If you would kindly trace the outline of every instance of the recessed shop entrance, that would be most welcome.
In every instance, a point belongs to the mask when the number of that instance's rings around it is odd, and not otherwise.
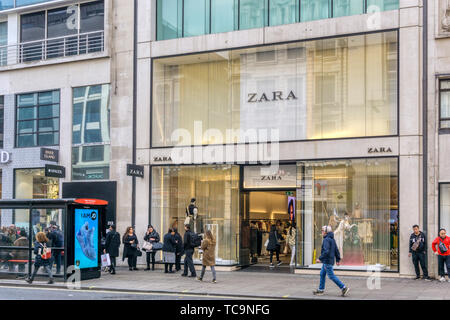
[[[266,270],[272,270],[288,272],[290,268],[292,249],[288,243],[288,237],[289,229],[293,221],[295,221],[296,194],[295,190],[286,191],[272,190],[266,190],[262,191],[245,191],[242,193],[241,230],[241,265],[246,266],[258,267],[257,271]],[[279,258],[282,264],[278,266],[275,251],[273,254],[273,268],[270,267],[270,251],[266,249],[271,228],[276,228],[278,234],[283,237],[279,241]],[[295,263],[295,256],[292,262]]]

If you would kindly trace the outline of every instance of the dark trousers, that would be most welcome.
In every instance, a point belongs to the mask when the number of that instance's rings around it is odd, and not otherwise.
[[[53,255],[54,263],[56,263],[56,273],[59,274],[61,270],[61,251],[56,249],[54,250],[53,251]]]
[[[137,261],[137,257],[136,254],[133,253],[133,254],[127,256],[128,264],[129,268],[136,268]]]
[[[175,267],[176,271],[180,271],[181,269],[181,253],[176,253],[175,263]]]
[[[448,267],[447,268],[447,272],[450,272],[450,256],[443,256],[439,255],[438,258],[438,270],[439,276],[444,277],[445,275],[445,270],[444,266]]]
[[[417,277],[420,277],[420,271],[419,264],[422,269],[424,278],[427,278],[428,276],[428,272],[426,262],[426,253],[424,252],[413,252],[412,255],[412,259],[416,274]]]
[[[165,263],[165,273],[172,272],[173,266],[175,264],[171,263]]]
[[[272,263],[273,259],[273,255],[275,251],[277,260],[278,261],[280,261],[279,257],[280,253],[280,247],[276,246],[278,247],[274,250],[270,250],[270,263]]]
[[[114,257],[110,256],[111,263],[110,267],[110,271],[113,272],[115,272],[116,264],[116,257]]]
[[[155,256],[156,252],[154,251],[150,251],[152,252],[147,252],[146,255],[147,268],[150,269],[150,264],[152,264],[152,270],[156,269],[155,268]]]
[[[193,257],[194,251],[193,249],[189,249],[185,251],[184,268],[184,273],[182,274],[187,275],[188,273],[188,269],[190,270],[191,274],[191,275],[196,276],[196,273],[193,261]]]
[[[53,279],[52,270],[52,264],[38,265],[35,264],[33,273],[30,279],[32,281],[33,281],[40,268],[40,267],[44,267],[50,279]]]

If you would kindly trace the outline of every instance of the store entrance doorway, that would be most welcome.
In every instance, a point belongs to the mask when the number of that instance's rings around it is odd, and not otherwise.
[[[295,204],[296,194],[295,190],[289,191],[254,191],[244,192],[241,215],[241,266],[252,266],[251,270],[260,271],[265,270],[289,272],[291,260],[291,249],[287,242],[287,235],[292,221],[295,221]],[[276,226],[277,232],[283,237],[279,242],[280,253],[279,258],[282,264],[278,266],[276,253],[273,254],[273,268],[270,264],[270,254],[266,246],[268,242],[270,230],[272,226]],[[295,264],[295,256],[293,261]]]

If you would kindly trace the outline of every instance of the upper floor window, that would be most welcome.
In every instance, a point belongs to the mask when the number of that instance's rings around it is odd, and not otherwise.
[[[55,1],[57,0],[0,0],[0,11],[5,10],[32,5],[46,2]]]
[[[397,32],[393,31],[319,40],[300,41],[295,43],[260,46],[252,48],[227,50],[163,58],[153,59],[152,147],[159,147],[259,142],[270,138],[288,141],[384,136],[392,136],[398,133],[397,122],[398,70],[397,51],[398,45]]]
[[[69,56],[102,51],[104,46],[104,0],[79,4],[73,6],[54,9],[22,15],[20,19],[20,40],[21,44],[19,48],[21,62],[40,60],[59,57]]]
[[[75,88],[73,90],[73,115],[72,138],[73,147],[72,150],[72,180],[88,180],[109,179],[110,145],[110,87],[107,83],[106,85],[99,85]]]
[[[360,14],[368,12],[398,9],[399,0],[157,0],[157,40],[163,40],[207,34],[279,25],[336,17]]]
[[[450,129],[450,80],[441,80],[440,83],[440,129]]]
[[[0,66],[6,65],[7,59],[7,51],[8,35],[7,22],[0,22]]]
[[[22,94],[16,96],[16,148],[28,147],[59,145],[59,121],[60,99],[60,94],[59,90],[45,92]]]

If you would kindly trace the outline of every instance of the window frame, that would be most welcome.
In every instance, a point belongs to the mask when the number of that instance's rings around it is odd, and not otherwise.
[[[439,97],[438,101],[439,105],[439,122],[438,126],[439,130],[439,134],[450,134],[450,127],[442,127],[442,122],[450,122],[450,117],[444,118],[442,116],[442,93],[445,92],[449,92],[450,94],[450,88],[446,89],[442,89],[442,83],[447,81],[450,85],[450,78],[440,78],[442,79],[438,79],[438,93]]]
[[[206,16],[201,18],[205,20],[206,26],[205,24],[206,33],[201,35],[205,35],[244,30],[256,29],[252,28],[241,29],[241,0],[228,0],[233,2],[234,8],[233,12],[234,18],[233,24],[234,26],[233,30],[228,31],[212,32],[212,14],[213,0],[201,0],[205,1],[206,9]],[[160,41],[190,37],[189,35],[185,35],[184,24],[184,16],[185,0],[177,0],[177,35],[173,38],[170,37],[166,38],[165,37],[159,38],[158,25],[160,20],[158,14],[160,0],[156,1],[156,17],[155,21],[156,37],[156,41]],[[335,16],[334,7],[335,0],[328,0],[328,17],[320,19],[327,19],[352,16],[362,14],[367,14],[369,0],[361,0],[362,9],[362,13],[346,15]],[[265,7],[264,18],[264,26],[262,27],[284,25],[286,24],[271,25],[270,23],[271,5],[270,0],[259,0],[264,2]],[[295,14],[295,23],[306,22],[312,20],[302,20],[302,0],[296,0],[297,8]],[[392,9],[384,9],[384,6],[380,11],[394,10]],[[399,2],[399,0],[393,0]]]
[[[78,86],[72,87],[71,112],[72,117],[71,130],[71,162],[70,166],[71,170],[71,177],[72,181],[81,182],[86,182],[109,181],[111,176],[111,156],[112,152],[111,141],[111,119],[110,115],[111,109],[111,83],[102,83],[96,84],[82,86]],[[109,130],[109,142],[94,142],[74,143],[73,138],[73,127],[75,98],[74,93],[75,89],[84,88],[87,90],[92,87],[98,87],[108,86],[108,95],[109,107],[108,122]],[[108,170],[108,178],[98,179],[73,179],[74,165],[81,163],[92,163],[93,166],[100,163],[106,163],[105,158],[101,161],[84,161],[84,147],[103,147],[101,148],[109,147],[109,161],[107,162]],[[76,162],[74,164],[74,150],[76,148],[78,149]],[[83,123],[83,119],[80,125],[80,136],[82,130],[85,130],[82,125]],[[83,102],[87,105],[82,108],[85,110],[89,101],[89,99]],[[98,122],[101,128],[101,117]],[[101,105],[100,107],[100,115],[101,113]],[[103,87],[102,89],[101,94],[103,91]],[[105,155],[105,150],[103,154]]]
[[[16,94],[15,97],[15,126],[14,143],[14,147],[18,149],[35,148],[45,147],[50,146],[60,146],[61,140],[61,133],[60,135],[61,127],[60,119],[61,117],[61,89],[54,89],[52,90],[47,90],[32,92]],[[56,105],[55,103],[47,104],[39,104],[39,93],[58,92],[59,96],[58,109],[58,117],[44,118],[39,118],[39,108],[42,106],[52,106]],[[36,121],[36,130],[29,134],[36,135],[36,145],[32,146],[19,146],[18,141],[18,137],[25,134],[19,134],[19,122],[26,122],[29,121]],[[37,102],[34,106],[22,107],[18,107],[18,97],[22,95],[31,95],[29,94],[37,95]],[[39,121],[44,120],[52,120],[54,119],[58,119],[58,130],[39,132]],[[39,145],[39,134],[47,133],[58,134],[58,140],[56,144],[46,145]],[[36,109],[36,117],[32,119],[22,120],[18,120],[18,109],[31,109]]]

